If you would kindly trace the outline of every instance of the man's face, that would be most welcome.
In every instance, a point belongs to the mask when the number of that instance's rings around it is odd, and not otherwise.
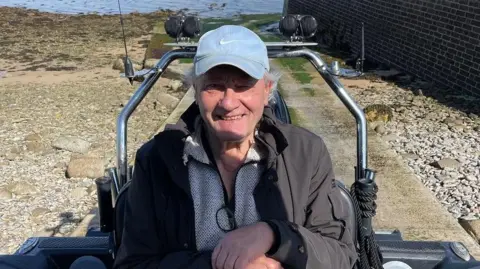
[[[196,99],[199,106],[201,115],[211,131],[220,141],[225,142],[243,141],[248,138],[254,131],[256,125],[263,114],[264,106],[268,104],[268,95],[270,90],[271,84],[266,84],[265,79],[256,80],[241,70],[232,66],[226,65],[222,65],[213,68],[206,73],[199,84],[196,90]]]

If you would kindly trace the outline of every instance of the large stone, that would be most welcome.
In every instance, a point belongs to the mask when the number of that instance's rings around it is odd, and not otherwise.
[[[125,69],[123,59],[119,58],[113,61],[112,67],[114,70],[118,70],[122,72],[125,72]],[[136,71],[138,71],[142,69],[141,65],[133,61],[132,62],[133,66]]]
[[[468,175],[465,177],[467,181],[473,182],[480,181],[480,178],[473,175]]]
[[[385,133],[386,131],[384,124],[381,123],[379,124],[375,127],[375,131],[379,134],[381,134],[381,135]]]
[[[378,121],[383,122],[387,122],[392,120],[393,116],[392,108],[390,106],[382,104],[372,104],[365,107],[364,110],[365,115],[368,122],[374,122]]]
[[[33,209],[31,213],[32,217],[36,218],[39,217],[43,216],[45,214],[50,212],[50,210],[46,208],[42,207],[38,207],[34,209]]]
[[[18,153],[8,152],[5,154],[5,158],[8,160],[13,161],[20,157],[20,155]]]
[[[33,152],[38,153],[43,151],[45,147],[41,141],[26,141],[26,146],[27,150]]]
[[[439,116],[437,112],[431,112],[427,114],[425,118],[425,119],[430,120],[437,120]]]
[[[410,159],[415,160],[419,159],[419,156],[415,154],[411,153],[402,153],[401,156],[405,159]]]
[[[70,178],[95,178],[100,177],[104,175],[104,161],[102,158],[87,156],[74,156],[70,161],[68,165],[66,176]]]
[[[444,119],[443,122],[443,123],[448,124],[454,124],[457,119],[454,117],[448,117]]]
[[[424,99],[420,96],[416,96],[413,98],[412,105],[419,107],[422,107],[424,104]]]
[[[89,142],[77,137],[62,136],[53,141],[52,146],[57,149],[67,150],[68,151],[78,153],[87,153],[90,147],[90,143]]]
[[[171,80],[169,84],[169,88],[170,87],[172,91],[178,91],[182,89],[183,85],[183,83],[181,81],[177,80]]]
[[[457,132],[462,132],[464,131],[464,127],[465,126],[456,124],[450,127],[451,132],[452,131]]]
[[[10,150],[10,153],[16,154],[20,154],[22,151],[23,150],[19,147],[15,146],[16,147],[12,147]]]
[[[0,200],[5,200],[12,199],[12,193],[9,191],[3,188],[0,188]]]
[[[454,179],[447,179],[443,181],[442,180],[443,187],[448,188],[456,187],[459,183],[459,181]]]
[[[460,165],[461,164],[457,161],[453,159],[449,158],[445,158],[443,159],[442,159],[433,163],[432,165],[439,168],[443,169],[448,168],[455,169],[453,168],[458,168]]]
[[[6,187],[7,190],[13,194],[18,195],[28,195],[36,193],[37,191],[36,187],[28,183],[24,182],[15,182],[8,184]]]
[[[60,169],[64,169],[68,166],[67,165],[65,162],[61,161],[62,162],[57,162],[54,166],[54,168]]]
[[[87,194],[86,188],[80,187],[78,187],[71,191],[71,197],[75,199],[80,199],[86,196]]]
[[[88,188],[87,186],[87,191],[88,195],[91,195],[96,192],[97,188],[96,184],[94,184],[90,185]]]
[[[480,220],[461,220],[459,221],[463,228],[480,244]]]
[[[156,97],[156,101],[160,104],[167,107],[172,108],[173,108],[178,104],[179,100],[179,99],[173,96],[166,93],[161,93]]]
[[[119,58],[113,61],[115,62],[112,63],[112,67],[114,70],[118,70],[122,72],[124,72],[124,64],[122,59]]]
[[[144,64],[144,68],[146,69],[150,69],[155,67],[155,66],[159,60],[157,59],[147,59]]]
[[[23,139],[26,141],[42,141],[42,137],[40,135],[36,133],[33,133],[28,135]]]
[[[186,66],[183,64],[180,64],[176,65],[171,65],[166,69],[164,74],[161,76],[170,79],[184,81],[186,77],[185,76],[187,69],[188,71],[188,66]]]

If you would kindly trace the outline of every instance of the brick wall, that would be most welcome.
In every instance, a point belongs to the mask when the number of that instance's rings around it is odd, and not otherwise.
[[[446,87],[475,95],[480,96],[480,0],[285,0],[286,13],[295,14],[309,14],[315,16],[322,30],[317,35],[317,39],[334,47],[350,51],[356,55],[360,50],[360,22],[365,22],[365,57],[375,62],[388,64],[405,72]]]

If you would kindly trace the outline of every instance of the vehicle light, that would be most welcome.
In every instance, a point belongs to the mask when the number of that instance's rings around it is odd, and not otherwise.
[[[317,30],[318,25],[316,19],[310,15],[290,14],[281,18],[279,22],[279,30],[284,36],[288,38],[292,41],[297,41],[306,39],[314,36]]]
[[[191,16],[170,16],[165,23],[164,27],[167,34],[171,37],[176,39],[189,38],[193,38],[199,36],[201,32],[201,26],[200,21],[197,17]]]

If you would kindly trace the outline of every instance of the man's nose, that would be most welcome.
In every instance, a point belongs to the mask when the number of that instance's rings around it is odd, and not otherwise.
[[[238,102],[239,104],[235,90],[230,87],[227,87],[224,92],[219,104],[220,107],[226,110],[232,110],[238,107]]]

